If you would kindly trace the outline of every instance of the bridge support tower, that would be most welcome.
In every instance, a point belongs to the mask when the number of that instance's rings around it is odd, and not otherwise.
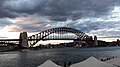
[[[29,47],[28,43],[28,39],[27,32],[21,32],[20,35],[20,39],[19,43],[21,48],[28,48]]]
[[[97,46],[98,46],[97,36],[94,36],[94,45]]]

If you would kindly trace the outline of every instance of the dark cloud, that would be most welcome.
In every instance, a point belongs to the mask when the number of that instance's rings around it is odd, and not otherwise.
[[[0,19],[0,27],[4,27],[4,26],[12,24],[13,23],[5,19],[3,20],[4,19]]]
[[[120,12],[120,0],[0,0],[0,29],[3,28],[5,28],[2,30],[18,31],[25,31],[23,30],[30,32],[39,32],[44,30],[47,29],[58,27],[71,27],[77,29],[86,33],[93,34],[100,36],[110,36],[114,35],[115,36],[119,36],[120,26],[119,22]],[[115,9],[117,9],[117,12],[111,12],[116,8],[114,7],[119,6]],[[6,19],[7,18],[9,19]]]
[[[13,12],[9,10],[5,9],[2,9],[0,12],[0,16],[1,18],[6,17],[14,18],[19,16],[19,13]]]
[[[1,5],[0,10],[1,8],[0,14],[1,16],[0,17],[13,17],[11,18],[16,17],[22,15],[24,16],[23,13],[26,15],[37,14],[43,16],[49,16],[51,20],[59,21],[63,21],[70,17],[74,20],[81,19],[79,18],[91,16],[92,17],[96,16],[97,18],[97,16],[106,15],[110,8],[109,7],[113,4],[117,2],[113,0],[99,0],[101,1],[97,0],[58,0],[60,1],[52,0],[33,0],[35,1],[31,0],[3,0],[0,2],[4,1],[3,2]],[[116,0],[118,1],[120,0]]]
[[[46,5],[42,10],[42,14],[44,14],[52,17],[53,20],[59,20],[59,19],[61,20],[63,16],[63,20],[64,20],[70,17],[74,20],[79,19],[83,17],[84,17],[93,16],[91,17],[102,15],[108,14],[107,13],[109,10],[109,6],[111,6],[111,3],[114,3],[110,1],[111,2],[104,0],[99,1],[97,0],[83,0],[85,1],[81,0],[61,0],[57,1],[55,0],[51,0],[51,1],[46,4]]]

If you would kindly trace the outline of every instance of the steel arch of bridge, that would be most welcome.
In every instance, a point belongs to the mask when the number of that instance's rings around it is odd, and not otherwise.
[[[72,33],[76,35],[78,40],[87,40],[85,39],[89,38],[89,36],[82,32],[78,30],[72,28],[64,27],[60,27],[58,28],[54,28],[46,30],[43,31],[39,33],[28,37],[29,41],[30,39],[33,40],[32,43],[32,45],[34,45],[40,40],[44,40],[45,38],[46,37],[50,35],[50,34],[57,33],[59,34],[64,33]],[[56,38],[52,37],[52,38],[45,39],[48,40],[55,40]],[[62,38],[60,37],[59,39],[58,37],[57,40]],[[72,39],[71,38],[71,40],[72,40]],[[74,39],[73,38],[73,40],[74,40]]]

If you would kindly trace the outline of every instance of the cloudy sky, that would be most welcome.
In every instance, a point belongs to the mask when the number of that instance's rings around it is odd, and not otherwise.
[[[19,38],[19,32],[23,31],[27,31],[29,36],[35,33],[39,32],[46,29],[58,27],[64,27],[66,26],[74,28],[93,36],[94,35],[96,35],[101,39],[109,41],[111,40],[115,40],[120,37],[120,0],[0,0],[0,38]]]

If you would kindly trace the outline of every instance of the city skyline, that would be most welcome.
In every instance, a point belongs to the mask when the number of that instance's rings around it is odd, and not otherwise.
[[[60,1],[52,0],[12,0],[1,0],[0,3],[0,32],[2,32],[0,35],[0,39],[3,38],[19,38],[19,36],[20,32],[24,31],[28,32],[28,36],[37,33],[46,29],[58,27],[66,27],[66,26],[77,29],[91,36],[95,36],[94,35],[98,36],[98,39],[108,41],[116,41],[120,36],[120,26],[119,28],[120,22],[119,24],[120,18],[120,0],[100,0],[102,1],[96,0],[58,0]]]

